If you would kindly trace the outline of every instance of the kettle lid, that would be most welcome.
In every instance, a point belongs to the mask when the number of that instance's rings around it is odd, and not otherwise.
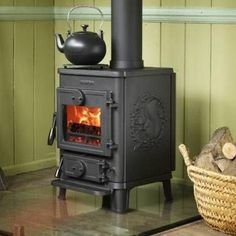
[[[79,35],[77,34],[82,35],[97,35],[97,33],[90,31],[89,31],[86,29],[90,26],[88,25],[81,25],[81,26],[83,30],[81,31],[73,32],[72,35]]]

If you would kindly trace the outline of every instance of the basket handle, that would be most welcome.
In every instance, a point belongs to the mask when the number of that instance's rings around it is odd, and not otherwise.
[[[183,157],[184,161],[187,167],[188,166],[192,165],[192,162],[189,156],[189,154],[185,145],[184,144],[180,144],[182,145],[179,145],[179,150]]]

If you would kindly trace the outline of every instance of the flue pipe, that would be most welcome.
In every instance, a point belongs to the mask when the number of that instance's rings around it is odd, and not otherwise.
[[[142,14],[143,4],[142,0],[112,0],[112,58],[110,64],[111,68],[116,69],[132,69],[143,68],[142,49]]]

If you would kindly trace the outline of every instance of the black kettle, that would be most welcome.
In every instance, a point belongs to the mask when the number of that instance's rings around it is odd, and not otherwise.
[[[56,34],[56,41],[57,47],[60,52],[65,54],[66,58],[73,64],[78,65],[95,65],[99,63],[104,57],[106,53],[106,45],[103,39],[103,32],[102,28],[104,20],[103,13],[99,8],[91,6],[77,6],[70,9],[67,16],[67,23],[69,28],[68,33],[67,40],[66,38],[65,42],[61,34]],[[87,31],[88,25],[82,25],[82,31],[78,32],[72,32],[70,22],[70,16],[72,12],[78,8],[92,8],[98,10],[101,15],[102,20],[101,21],[100,29],[98,34],[94,32]]]

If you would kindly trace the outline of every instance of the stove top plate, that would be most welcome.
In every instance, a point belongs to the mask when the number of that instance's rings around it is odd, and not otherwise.
[[[82,69],[93,70],[108,69],[109,67],[109,65],[105,64],[89,65],[79,65],[69,64],[65,64],[62,66],[66,69]]]

